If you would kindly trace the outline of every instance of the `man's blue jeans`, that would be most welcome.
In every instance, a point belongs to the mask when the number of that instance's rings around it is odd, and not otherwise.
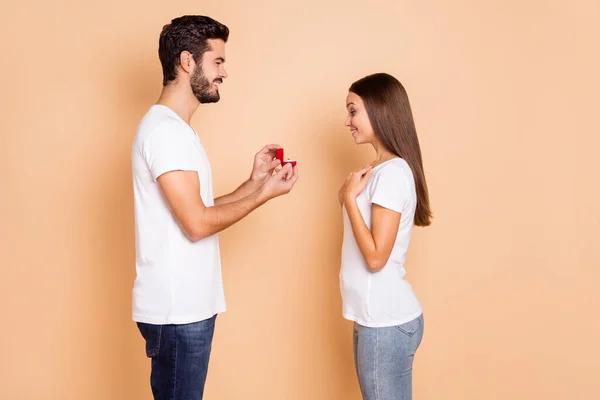
[[[137,323],[138,327],[146,342],[146,354],[151,360],[151,374],[150,379],[154,400],[202,400],[207,373],[216,319],[216,315],[209,319],[190,324],[174,325],[155,325],[143,323]]]

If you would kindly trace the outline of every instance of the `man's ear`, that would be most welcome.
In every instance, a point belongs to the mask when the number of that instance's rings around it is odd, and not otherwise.
[[[193,56],[190,52],[186,51],[182,51],[180,54],[180,65],[184,72],[185,71],[188,75],[192,75],[195,65],[195,61]]]

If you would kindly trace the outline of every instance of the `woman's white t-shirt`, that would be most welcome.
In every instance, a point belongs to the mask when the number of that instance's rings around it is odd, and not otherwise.
[[[401,213],[400,225],[391,254],[384,268],[377,272],[370,272],[356,242],[347,212],[344,206],[344,232],[342,250],[342,262],[340,274],[340,284],[343,301],[343,317],[368,327],[383,327],[399,325],[411,321],[422,314],[422,308],[410,285],[404,278],[406,273],[404,265],[410,241],[417,201],[413,174],[407,162],[400,158],[394,158],[375,167],[374,171],[365,189],[357,198],[358,207],[367,226],[371,231],[371,216],[372,204],[377,204],[388,209]]]

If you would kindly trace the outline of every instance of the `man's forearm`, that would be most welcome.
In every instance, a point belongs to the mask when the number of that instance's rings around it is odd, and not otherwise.
[[[248,179],[237,188],[236,190],[229,194],[225,195],[219,197],[214,200],[215,206],[218,206],[234,202],[244,198],[255,192],[259,190],[262,185],[258,182],[251,179]]]
[[[227,228],[240,220],[268,200],[262,195],[261,191],[256,190],[247,196],[234,201],[205,208],[200,215],[196,218],[193,230],[193,234],[189,235],[192,240],[199,240],[217,233]]]

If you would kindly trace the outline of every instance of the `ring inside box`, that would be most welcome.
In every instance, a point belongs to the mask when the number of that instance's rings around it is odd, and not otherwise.
[[[279,148],[276,152],[276,158],[280,161],[282,166],[289,163],[293,165],[291,166],[295,166],[297,162],[295,161],[297,160],[293,160],[287,159],[289,160],[284,160],[284,150],[283,148]]]

